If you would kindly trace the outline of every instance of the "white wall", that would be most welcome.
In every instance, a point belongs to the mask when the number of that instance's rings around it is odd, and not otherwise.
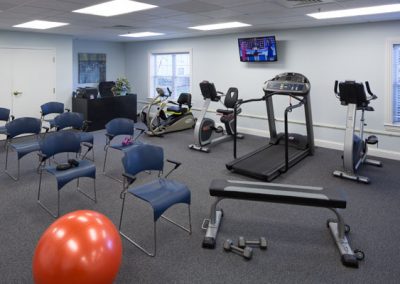
[[[308,77],[312,85],[311,96],[315,136],[317,144],[334,148],[340,148],[343,141],[346,108],[340,105],[333,92],[334,81],[350,79],[361,81],[369,81],[373,92],[380,98],[372,103],[375,112],[367,114],[367,131],[378,131],[380,151],[371,151],[372,153],[383,156],[400,158],[400,137],[395,133],[385,131],[385,97],[390,95],[386,88],[386,39],[400,36],[399,21],[327,27],[226,35],[219,36],[133,43],[127,44],[126,52],[127,76],[140,99],[144,101],[149,93],[148,86],[148,53],[155,50],[178,50],[191,49],[193,53],[193,84],[192,91],[194,107],[199,109],[202,105],[202,99],[198,85],[199,81],[206,80],[212,81],[221,92],[232,86],[238,87],[240,98],[261,98],[263,82],[282,72],[298,72]],[[275,35],[278,43],[278,63],[240,63],[237,42],[238,37],[262,36],[265,35]],[[265,106],[263,103],[254,103],[243,106],[243,114],[260,118],[241,117],[238,126],[252,133],[265,134],[267,129]],[[282,119],[284,107],[288,102],[287,98],[275,100],[275,113],[278,119]],[[302,110],[291,114],[290,119],[296,121],[304,121]],[[292,132],[304,132],[304,127],[300,124],[291,125]],[[218,104],[210,107],[216,109]]]
[[[35,48],[54,49],[56,53],[56,100],[62,102],[67,106],[71,106],[72,80],[72,38],[68,36],[63,36],[34,33],[0,31],[0,47],[17,48]],[[41,79],[45,81],[46,77]],[[40,115],[38,109],[38,117]]]
[[[119,77],[125,77],[125,48],[123,43],[118,43],[98,41],[74,40],[73,45],[73,88],[75,89],[80,86],[96,86],[99,84],[78,84],[78,53],[102,53],[106,54],[106,80],[115,81]]]

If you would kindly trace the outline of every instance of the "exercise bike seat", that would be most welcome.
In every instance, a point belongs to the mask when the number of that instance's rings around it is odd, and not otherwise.
[[[167,106],[167,111],[170,112],[172,112],[180,114],[186,113],[188,110],[188,108],[186,108],[178,106],[169,106],[168,108]]]
[[[233,114],[234,111],[233,110],[225,109],[217,109],[216,112],[222,114],[222,115],[226,115]]]

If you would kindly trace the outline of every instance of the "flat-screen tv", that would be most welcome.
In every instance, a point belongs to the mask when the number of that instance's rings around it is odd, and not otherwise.
[[[275,36],[266,36],[264,37],[242,38],[238,39],[239,52],[240,56],[240,61],[245,62],[272,62],[277,61],[277,50]]]

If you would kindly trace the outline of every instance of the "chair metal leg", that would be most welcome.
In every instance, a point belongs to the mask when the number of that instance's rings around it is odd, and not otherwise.
[[[125,239],[138,248],[143,252],[149,256],[154,257],[156,256],[156,247],[157,249],[156,240],[156,222],[153,221],[154,227],[153,228],[154,249],[153,253],[152,251],[151,253],[138,243],[122,232],[122,222],[124,209],[126,194],[124,194],[122,199],[122,203],[120,219],[119,224],[119,231],[120,235],[124,237]],[[153,216],[153,220],[154,220],[154,214]]]
[[[46,206],[40,201],[40,195],[42,179],[42,175],[43,171],[40,172],[39,183],[38,194],[37,201],[40,206],[49,214],[53,217],[57,219],[60,214],[60,192],[58,189],[57,194],[57,214],[55,214]]]
[[[105,156],[103,166],[103,174],[105,174],[105,170],[107,157],[108,152],[108,148],[106,145],[105,152]]]
[[[118,182],[123,183],[123,181],[122,180],[115,177],[106,173],[105,169],[106,167],[106,162],[108,151],[109,146],[108,148],[106,145],[105,150],[105,155],[103,167],[103,175],[112,179]]]
[[[18,181],[20,176],[20,159],[17,159],[17,175],[16,177],[9,172],[8,169],[8,157],[9,151],[9,147],[7,144],[6,151],[6,155],[5,168],[4,172],[15,181]]]
[[[189,228],[187,228],[179,224],[173,220],[169,218],[164,215],[161,215],[162,218],[167,221],[173,224],[183,230],[189,233],[190,234],[192,233],[191,218],[190,204],[189,206],[188,204],[188,212],[189,224]]]
[[[96,185],[95,179],[93,179],[93,185],[94,197],[89,196],[89,195],[80,189],[79,184],[79,177],[77,180],[77,191],[79,192],[89,199],[95,202],[96,204],[97,202]]]
[[[119,231],[121,235],[122,236],[132,244],[138,248],[143,252],[149,256],[154,257],[156,256],[156,247],[157,249],[156,240],[156,222],[154,222],[153,234],[154,240],[154,248],[153,252],[151,252],[147,250],[146,249],[121,231],[121,230]]]

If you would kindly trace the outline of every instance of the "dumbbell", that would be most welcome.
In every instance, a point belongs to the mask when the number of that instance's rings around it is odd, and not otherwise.
[[[261,237],[257,240],[247,240],[243,237],[239,237],[238,246],[240,248],[244,248],[248,245],[253,246],[259,246],[261,250],[262,249],[266,250],[267,248],[267,241],[265,237]]]
[[[236,246],[233,245],[233,241],[229,239],[227,239],[224,243],[224,250],[227,251],[231,251],[236,253],[240,255],[246,259],[251,259],[252,257],[252,252],[253,252],[252,248],[248,247],[240,248]]]

